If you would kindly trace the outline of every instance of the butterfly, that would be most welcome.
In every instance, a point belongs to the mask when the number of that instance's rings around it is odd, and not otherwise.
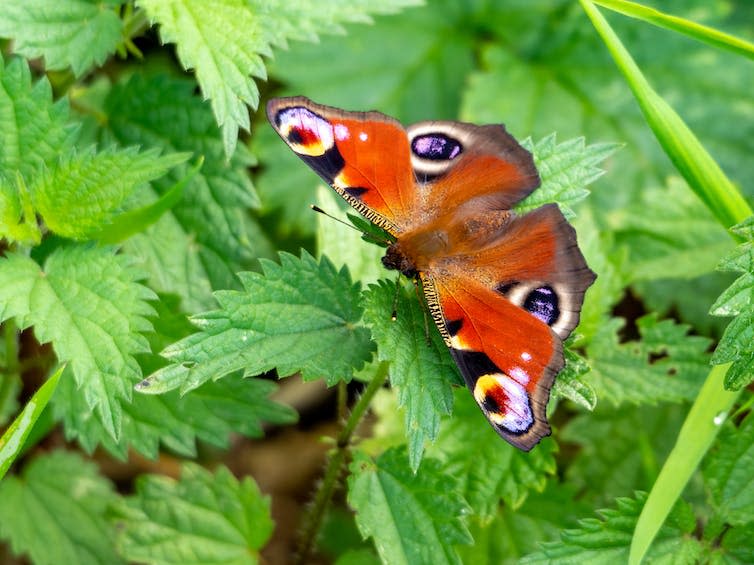
[[[548,204],[519,216],[510,209],[541,184],[532,156],[500,125],[479,125],[450,121],[424,121],[405,127],[395,119],[378,112],[351,112],[315,103],[304,97],[274,98],[267,103],[267,118],[285,143],[359,213],[393,237],[382,260],[384,265],[420,282],[429,311],[478,406],[500,436],[526,452],[551,432],[545,411],[554,378],[564,365],[562,344],[578,323],[585,292],[596,278],[579,250],[575,232],[555,204]]]

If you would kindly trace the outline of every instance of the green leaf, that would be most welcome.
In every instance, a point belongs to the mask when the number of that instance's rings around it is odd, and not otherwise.
[[[754,235],[750,232],[754,224],[754,216],[731,229],[748,240],[723,259],[718,268],[719,270],[743,272],[718,298],[710,309],[710,314],[718,316],[735,316],[726,329],[712,356],[712,363],[717,364],[733,363],[725,376],[725,387],[729,390],[739,390],[754,380]]]
[[[568,421],[559,434],[558,439],[566,445],[571,444],[578,446],[575,457],[563,471],[568,483],[582,493],[581,500],[586,499],[591,504],[609,504],[615,497],[637,490],[645,490],[651,488],[662,462],[671,450],[685,413],[685,407],[670,405],[656,407],[642,406],[625,406],[618,409],[602,403],[593,413],[579,415]]]
[[[219,467],[213,474],[195,464],[184,463],[179,481],[164,476],[150,475],[140,477],[137,481],[137,493],[121,502],[116,509],[114,519],[118,532],[118,551],[130,562],[144,562],[156,565],[167,564],[197,564],[218,563],[255,564],[259,562],[259,550],[266,544],[273,530],[269,499],[262,496],[256,484],[248,477],[239,482],[226,467]]]
[[[97,153],[91,148],[83,152],[65,156],[57,165],[41,176],[31,188],[33,202],[51,231],[72,239],[87,239],[111,222],[127,197],[142,184],[163,176],[168,170],[188,159],[188,154],[171,154],[160,156],[156,150],[139,153],[137,147],[120,150],[112,148]]]
[[[665,401],[691,400],[695,398],[701,384],[708,371],[709,356],[706,352],[710,344],[709,338],[687,335],[690,327],[667,320],[658,321],[656,314],[649,314],[637,320],[637,325],[641,339],[619,344],[618,333],[624,324],[620,318],[613,318],[600,329],[586,349],[593,370],[587,376],[599,397],[616,405],[625,402],[648,404]]]
[[[517,565],[522,557],[537,550],[540,542],[558,540],[561,531],[568,527],[578,526],[576,519],[590,511],[590,507],[575,499],[574,489],[550,480],[546,489],[541,493],[532,492],[522,506],[514,512],[509,508],[501,506],[492,521],[473,520],[469,526],[474,540],[474,545],[458,547],[462,563],[483,563],[491,565]]]
[[[194,166],[186,175],[156,201],[145,206],[122,213],[113,218],[112,223],[93,235],[93,237],[102,243],[109,244],[119,243],[131,236],[143,230],[157,221],[165,213],[176,205],[181,200],[186,186],[200,169],[203,163],[203,158],[200,158]]]
[[[133,354],[147,350],[147,341],[140,333],[151,328],[145,317],[153,311],[146,301],[154,297],[153,293],[135,281],[138,275],[126,256],[114,254],[112,249],[78,245],[69,245],[58,248],[49,255],[42,270],[32,259],[14,252],[0,260],[0,319],[15,318],[20,328],[34,327],[36,338],[42,343],[51,342],[60,362],[68,362],[88,412],[94,410],[105,429],[116,440],[120,436],[121,420],[121,401],[131,398],[131,382],[142,374]]]
[[[38,225],[34,208],[25,181],[21,175],[17,173],[15,183],[0,177],[0,238],[4,238],[11,242],[15,241],[27,244],[38,244],[41,240],[41,232]]]
[[[194,70],[205,99],[209,99],[218,124],[222,127],[226,155],[231,156],[235,148],[239,128],[248,130],[250,125],[247,105],[256,108],[259,100],[258,88],[251,77],[266,79],[266,72],[262,56],[271,56],[273,45],[284,46],[288,38],[316,40],[319,33],[341,31],[340,21],[366,20],[368,12],[392,12],[404,5],[416,3],[411,0],[394,0],[379,7],[364,1],[354,4],[331,0],[325,3],[287,2],[279,0],[273,3],[247,2],[240,0],[218,0],[210,5],[200,0],[139,0],[138,5],[146,10],[151,20],[159,24],[162,43],[175,43],[179,59],[185,68]]]
[[[329,385],[350,380],[354,371],[371,358],[373,347],[368,330],[357,325],[362,313],[358,304],[359,284],[353,284],[346,270],[337,271],[325,257],[319,262],[303,251],[301,259],[282,252],[280,265],[268,260],[261,261],[263,274],[247,272],[238,274],[244,286],[244,291],[222,291],[215,293],[221,309],[192,318],[202,331],[167,347],[162,354],[173,362],[156,372],[138,387],[143,392],[160,393],[180,387],[183,392],[193,389],[210,379],[217,379],[242,368],[248,376],[275,369],[281,377],[300,371],[304,379],[324,378]]]
[[[565,398],[580,405],[588,410],[594,410],[597,403],[597,396],[595,391],[589,382],[583,377],[589,373],[590,368],[585,359],[573,351],[568,347],[564,348],[565,366],[557,376],[552,388],[551,396],[555,398]]]
[[[546,203],[556,202],[567,219],[577,216],[571,207],[590,193],[585,187],[599,178],[605,171],[598,166],[613,154],[621,146],[614,143],[605,143],[586,145],[583,138],[572,139],[558,144],[554,133],[534,144],[528,139],[523,145],[534,154],[535,163],[543,184],[515,207],[521,213],[537,208]]]
[[[627,272],[631,275],[632,281],[679,277],[684,278],[693,278],[710,272],[718,262],[721,255],[727,253],[732,245],[730,238],[711,213],[678,177],[670,177],[666,187],[642,191],[641,198],[620,212],[611,215],[610,222],[615,230],[617,245],[626,245],[629,251]]]
[[[377,109],[405,122],[423,119],[456,119],[466,75],[474,66],[475,33],[483,24],[478,5],[444,0],[421,8],[407,10],[399,17],[379,17],[375,26],[359,26],[346,36],[324,37],[317,45],[292,44],[289,52],[277,52],[269,73],[286,85],[286,93],[305,93],[314,100],[353,110]],[[332,0],[308,5],[307,14],[323,11],[328,3],[334,4],[331,15],[350,6],[391,7],[419,4],[412,0],[374,3],[367,0],[361,0],[357,3]],[[323,65],[323,61],[338,61],[337,65]],[[284,0],[278,0],[278,4],[289,3]]]
[[[589,518],[581,520],[579,529],[566,530],[562,532],[560,541],[543,543],[541,551],[524,558],[521,563],[526,564],[551,563],[560,565],[579,564],[625,563],[628,557],[628,550],[636,520],[646,499],[646,494],[640,493],[634,498],[620,498],[616,500],[616,507],[599,511],[600,518]],[[702,554],[701,544],[690,535],[697,525],[691,507],[681,501],[675,508],[647,556],[648,561],[666,561],[676,563],[697,563]]]
[[[0,439],[0,480],[4,476],[10,466],[19,454],[24,446],[24,442],[32,430],[37,420],[47,405],[56,388],[64,367],[59,367],[35,393],[27,403],[22,411],[5,431]]]
[[[706,379],[688,414],[678,435],[676,443],[662,468],[658,477],[654,484],[637,523],[631,545],[629,564],[639,564],[655,539],[691,477],[698,467],[703,457],[714,441],[726,417],[740,394],[726,391],[721,385],[728,365],[714,366]]]
[[[68,125],[68,103],[63,97],[55,104],[52,100],[52,94],[49,82],[44,77],[32,85],[30,72],[26,62],[18,58],[12,58],[6,67],[0,56],[0,87],[4,94],[0,99],[0,174],[7,174],[13,171],[19,171],[27,181],[27,186],[33,177],[45,164],[49,165],[57,162],[59,155],[65,152],[71,145],[75,136],[75,129]]]
[[[260,204],[246,170],[256,161],[242,144],[229,160],[225,160],[223,147],[210,110],[193,92],[195,83],[153,72],[133,75],[127,80],[115,85],[105,98],[104,111],[108,116],[107,129],[102,132],[101,142],[164,148],[168,152],[188,151],[205,157],[202,169],[185,188],[183,198],[150,229],[129,239],[125,246],[128,251],[141,258],[149,275],[150,286],[162,292],[178,293],[182,298],[184,307],[195,312],[214,307],[211,290],[238,287],[235,272],[249,267],[252,256],[250,220],[245,210]],[[189,165],[185,163],[151,184],[159,196],[164,195],[188,174]]]
[[[680,17],[673,16],[643,5],[623,0],[595,0],[595,3],[630,17],[636,18],[661,27],[679,32],[719,48],[726,49],[754,60],[754,44],[717,30]]]
[[[117,498],[112,485],[99,474],[95,464],[71,452],[56,451],[35,458],[24,468],[22,477],[8,476],[0,484],[0,537],[9,540],[13,552],[18,555],[25,554],[37,565],[57,565],[63,563],[74,563],[83,565],[120,564],[125,562],[115,553],[112,532],[105,519],[107,509]]]
[[[664,151],[691,188],[725,228],[742,221],[753,213],[750,207],[737,188],[729,179],[686,124],[667,102],[653,89],[625,47],[591,0],[580,0],[582,6],[606,45],[632,91],[647,121]]]
[[[715,509],[726,523],[739,526],[754,522],[754,492],[752,488],[753,480],[751,470],[754,463],[754,419],[749,414],[737,428],[729,424],[721,431],[716,448],[711,453],[704,471],[705,482],[709,490]]]
[[[502,440],[485,419],[469,391],[460,388],[456,390],[455,405],[452,419],[445,420],[436,444],[429,451],[429,455],[441,458],[444,472],[458,481],[460,487],[459,491],[464,497],[475,514],[483,520],[489,520],[495,515],[501,500],[512,510],[519,507],[526,499],[530,491],[541,491],[545,486],[548,476],[552,476],[556,470],[554,454],[557,449],[555,442],[549,439],[544,440],[531,452],[525,453]]]
[[[63,2],[55,0],[5,0],[0,18],[0,36],[13,39],[14,50],[30,59],[44,57],[47,70],[61,70],[71,67],[75,76],[80,76],[92,66],[101,65],[120,43],[123,24],[116,10],[117,4],[123,4],[125,0],[116,1],[70,0]]]
[[[389,374],[392,386],[397,389],[399,406],[405,408],[405,425],[408,438],[408,454],[412,469],[416,471],[419,466],[426,441],[433,441],[438,434],[441,416],[450,414],[453,406],[452,384],[461,384],[461,379],[444,343],[426,310],[426,306],[417,300],[401,285],[397,291],[394,283],[381,281],[376,285],[372,285],[365,294],[365,319],[371,328],[373,336],[378,346],[378,359],[390,362]],[[391,311],[394,307],[397,319],[392,320]],[[429,335],[424,334],[426,321]]]
[[[364,538],[372,537],[383,563],[420,565],[425,563],[435,565],[461,563],[453,546],[472,542],[462,516],[468,512],[468,507],[456,489],[452,477],[442,472],[439,462],[428,458],[417,474],[411,472],[405,450],[390,449],[374,460],[359,451],[355,452],[350,468],[351,474],[348,479],[348,503],[356,512],[356,522]]]

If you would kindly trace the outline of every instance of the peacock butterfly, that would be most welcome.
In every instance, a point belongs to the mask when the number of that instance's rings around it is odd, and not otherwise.
[[[562,343],[577,325],[585,291],[596,280],[577,246],[576,233],[554,203],[519,216],[510,209],[539,186],[540,180],[531,155],[500,125],[479,125],[449,121],[425,121],[404,128],[397,120],[378,112],[349,112],[315,103],[304,97],[275,98],[267,104],[267,117],[284,142],[357,211],[395,238],[382,260],[383,264],[421,282],[428,309],[479,407],[498,434],[513,445],[528,451],[550,432],[545,410],[553,380],[564,364]]]

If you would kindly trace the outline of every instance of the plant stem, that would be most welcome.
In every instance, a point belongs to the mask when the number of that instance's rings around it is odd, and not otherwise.
[[[299,547],[294,563],[300,565],[306,563],[313,547],[324,518],[325,513],[334,493],[350,450],[350,442],[356,428],[361,421],[372,399],[376,393],[383,385],[388,375],[387,364],[382,363],[374,376],[353,408],[343,427],[335,438],[336,446],[329,454],[323,478],[319,486],[312,504],[303,519],[303,524]]]

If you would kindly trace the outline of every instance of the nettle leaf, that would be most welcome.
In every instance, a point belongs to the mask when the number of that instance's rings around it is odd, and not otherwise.
[[[53,104],[51,88],[47,78],[42,78],[32,85],[30,72],[27,62],[19,58],[12,58],[6,65],[0,56],[0,87],[4,93],[0,100],[0,175],[19,171],[28,183],[44,164],[56,163],[60,155],[70,148],[75,137],[75,127],[68,125],[68,107],[66,99],[62,98]]]
[[[478,11],[478,5],[442,0],[422,8],[406,10],[400,17],[380,18],[376,26],[360,26],[345,36],[325,37],[317,44],[292,44],[290,50],[276,53],[270,74],[286,85],[286,93],[305,93],[314,100],[353,110],[377,109],[406,123],[423,119],[456,119],[467,75],[475,66],[475,17]],[[356,5],[385,6],[414,5],[415,1],[372,2],[361,0]],[[351,2],[330,0],[340,10]],[[317,2],[306,13],[317,11],[323,3]],[[327,63],[338,60],[337,65]]]
[[[59,163],[38,177],[31,189],[34,204],[51,231],[72,239],[86,239],[109,223],[122,206],[126,198],[140,185],[162,176],[171,168],[187,160],[188,154],[169,154],[161,156],[156,149],[140,153],[137,148],[118,149],[112,148],[96,153],[93,148],[81,152],[64,156]]]
[[[247,105],[256,108],[259,100],[258,89],[252,77],[266,79],[266,70],[261,56],[271,56],[273,45],[284,46],[288,38],[316,40],[319,33],[342,31],[339,21],[365,21],[369,12],[394,12],[404,5],[415,4],[413,0],[393,0],[379,7],[364,1],[355,4],[334,0],[313,4],[306,2],[248,2],[241,0],[219,0],[209,4],[200,0],[140,0],[136,3],[146,10],[151,20],[160,25],[160,33],[163,43],[175,43],[178,55],[184,67],[194,69],[204,97],[210,100],[217,122],[221,127],[226,154],[231,155],[235,148],[239,128],[248,130],[250,126]]]
[[[483,520],[489,520],[495,515],[501,501],[513,509],[521,506],[530,491],[541,491],[545,486],[548,476],[552,476],[556,470],[554,454],[557,449],[555,442],[546,438],[531,452],[525,453],[502,440],[487,422],[470,393],[464,388],[456,390],[455,406],[452,419],[446,420],[436,443],[428,452],[442,460],[445,473],[458,481],[460,490],[475,514]]]
[[[83,0],[69,0],[65,2],[54,0],[5,0],[0,15],[0,36],[13,39],[14,50],[30,59],[44,57],[47,70],[61,70],[71,67],[75,76],[80,76],[92,66],[102,64],[109,55],[114,52],[121,39],[123,24],[115,8],[126,0],[89,1]]]
[[[41,241],[41,235],[31,197],[22,176],[17,174],[14,182],[8,179],[4,179],[0,175],[0,238],[5,238],[12,241],[35,245]]]
[[[548,481],[546,489],[541,493],[532,492],[521,507],[514,512],[509,508],[501,506],[492,520],[471,520],[470,528],[475,544],[457,548],[463,563],[480,563],[499,565],[516,565],[522,557],[537,550],[540,543],[544,541],[554,541],[558,539],[561,531],[568,527],[578,526],[577,518],[591,511],[591,507],[577,500],[574,489],[554,481]]]
[[[584,138],[576,138],[558,144],[554,133],[533,144],[529,138],[522,144],[534,154],[535,163],[542,182],[541,186],[515,207],[521,213],[537,208],[546,203],[556,202],[567,219],[577,216],[571,207],[588,196],[589,192],[585,187],[599,178],[605,171],[598,166],[621,147],[617,143],[603,143],[586,145]]]
[[[609,220],[613,228],[617,245],[625,245],[628,250],[629,273],[633,281],[667,278],[691,278],[711,272],[721,256],[731,250],[731,239],[709,210],[679,177],[671,177],[664,188],[645,189],[639,198],[624,208],[610,215]]]
[[[356,512],[356,522],[364,538],[371,537],[383,562],[394,564],[461,564],[453,546],[473,542],[462,517],[468,512],[468,507],[456,488],[452,477],[443,472],[439,462],[428,458],[418,473],[410,471],[407,453],[402,449],[390,449],[374,460],[359,451],[355,452],[350,468],[351,473],[348,479],[348,503]]]
[[[684,406],[670,404],[657,407],[627,405],[617,409],[607,404],[601,404],[593,413],[580,415],[570,419],[560,431],[558,437],[562,444],[570,444],[578,446],[577,454],[565,471],[568,483],[583,493],[590,493],[589,502],[595,504],[607,504],[614,498],[631,491],[650,489],[654,483],[660,464],[667,456],[673,446],[686,411]]]
[[[739,272],[743,272],[719,297],[711,307],[710,314],[717,316],[735,316],[726,329],[712,357],[712,364],[733,363],[726,373],[725,387],[730,390],[738,390],[754,380],[754,232],[754,216],[732,228],[733,232],[744,237],[748,240],[723,259],[718,268],[718,270]]]
[[[753,478],[751,471],[754,460],[754,418],[749,414],[737,428],[729,424],[722,430],[715,450],[711,452],[704,470],[704,476],[714,505],[721,518],[731,525],[741,526],[754,521],[754,492],[752,488]]]
[[[0,320],[15,318],[21,329],[33,326],[36,337],[42,343],[51,342],[60,362],[68,362],[88,412],[94,410],[108,434],[117,441],[121,430],[121,401],[131,399],[131,381],[139,378],[141,372],[133,354],[149,350],[147,342],[141,333],[151,328],[145,317],[153,312],[147,301],[155,296],[149,289],[135,282],[139,275],[127,256],[114,254],[113,249],[79,245],[66,245],[58,248],[49,255],[42,268],[30,258],[14,252],[0,260]]]
[[[161,353],[173,362],[148,378],[140,387],[143,392],[162,392],[180,387],[183,392],[196,388],[210,379],[216,379],[243,368],[246,375],[254,375],[275,369],[281,377],[300,371],[305,380],[323,378],[330,385],[351,379],[354,371],[371,358],[373,349],[368,330],[357,325],[361,317],[359,285],[353,283],[346,269],[338,271],[324,256],[319,262],[303,251],[300,259],[285,253],[280,254],[281,264],[266,260],[261,261],[263,273],[239,273],[244,291],[220,291],[215,294],[221,309],[191,318],[203,330],[172,345]]]
[[[646,498],[646,493],[637,493],[636,498],[617,498],[615,508],[599,510],[600,518],[589,518],[580,520],[580,528],[562,531],[560,541],[543,543],[541,551],[524,557],[520,562],[525,564],[550,563],[561,565],[592,563],[624,563],[628,561],[629,549],[635,525]],[[691,536],[696,526],[696,521],[691,507],[683,501],[678,501],[663,527],[658,534],[647,556],[648,561],[669,559],[676,563],[693,563],[698,561],[702,555],[702,547],[700,542]]]
[[[365,292],[365,319],[370,326],[377,345],[379,359],[390,363],[389,371],[391,384],[397,391],[399,405],[405,409],[405,425],[408,438],[408,452],[413,471],[419,467],[426,440],[432,441],[437,437],[441,416],[450,414],[453,406],[452,384],[461,384],[460,375],[441,337],[424,306],[401,286],[396,293],[395,283],[380,281]],[[390,314],[394,306],[397,315],[394,321]],[[425,335],[425,319],[430,335]]]
[[[128,441],[115,441],[91,414],[72,381],[63,382],[55,397],[56,413],[64,419],[67,437],[74,438],[90,453],[99,445],[118,458],[125,460],[131,448],[147,457],[155,458],[159,455],[160,445],[186,457],[197,457],[196,441],[200,440],[220,448],[228,448],[231,434],[235,433],[254,438],[263,437],[263,422],[281,425],[295,422],[298,416],[293,409],[270,400],[270,396],[278,387],[271,381],[249,378],[227,378],[216,382],[209,382],[183,396],[177,390],[161,395],[136,395],[128,403],[122,402],[122,437]],[[129,383],[134,386],[139,380],[134,380]]]
[[[597,403],[597,395],[594,389],[588,381],[589,377],[590,367],[586,360],[567,346],[573,343],[570,339],[564,350],[565,366],[554,381],[551,394],[555,398],[565,398],[580,405],[588,410],[594,410]]]
[[[184,307],[195,312],[214,307],[211,290],[237,287],[235,272],[247,268],[252,258],[250,221],[246,210],[260,205],[246,169],[256,162],[245,146],[239,145],[229,160],[224,158],[224,149],[210,110],[193,91],[196,85],[191,81],[160,74],[135,74],[125,81],[114,86],[105,99],[104,112],[109,116],[101,142],[164,148],[172,152],[188,151],[205,157],[202,167],[184,189],[183,198],[150,229],[129,239],[125,245],[126,249],[142,259],[152,287],[162,292],[178,293],[182,298]],[[189,165],[185,164],[175,168],[167,175],[152,182],[152,186],[158,194],[163,195],[187,174]]]
[[[592,370],[588,377],[599,397],[617,405],[624,402],[651,404],[664,401],[677,401],[693,399],[707,374],[709,357],[706,351],[712,341],[704,337],[687,335],[690,327],[667,320],[658,321],[656,314],[649,314],[636,321],[641,339],[620,344],[618,333],[624,324],[623,319],[613,318],[599,330],[587,348]]]
[[[22,477],[8,476],[0,484],[0,537],[9,541],[14,554],[27,554],[32,562],[39,565],[56,565],[62,563],[75,563],[84,565],[119,564],[125,562],[115,553],[112,532],[105,519],[107,508],[118,499],[111,484],[99,474],[96,464],[70,452],[56,451],[34,458],[23,470]]]
[[[117,545],[119,552],[130,562],[142,562],[154,564],[197,564],[218,563],[255,564],[259,562],[259,551],[267,542],[273,531],[269,498],[263,497],[254,481],[249,476],[239,482],[227,468],[219,467],[213,474],[196,464],[186,463],[181,467],[181,478],[177,481],[166,476],[154,475],[141,476],[137,481],[137,492],[134,496],[123,499],[115,509],[114,521],[118,532]]]

